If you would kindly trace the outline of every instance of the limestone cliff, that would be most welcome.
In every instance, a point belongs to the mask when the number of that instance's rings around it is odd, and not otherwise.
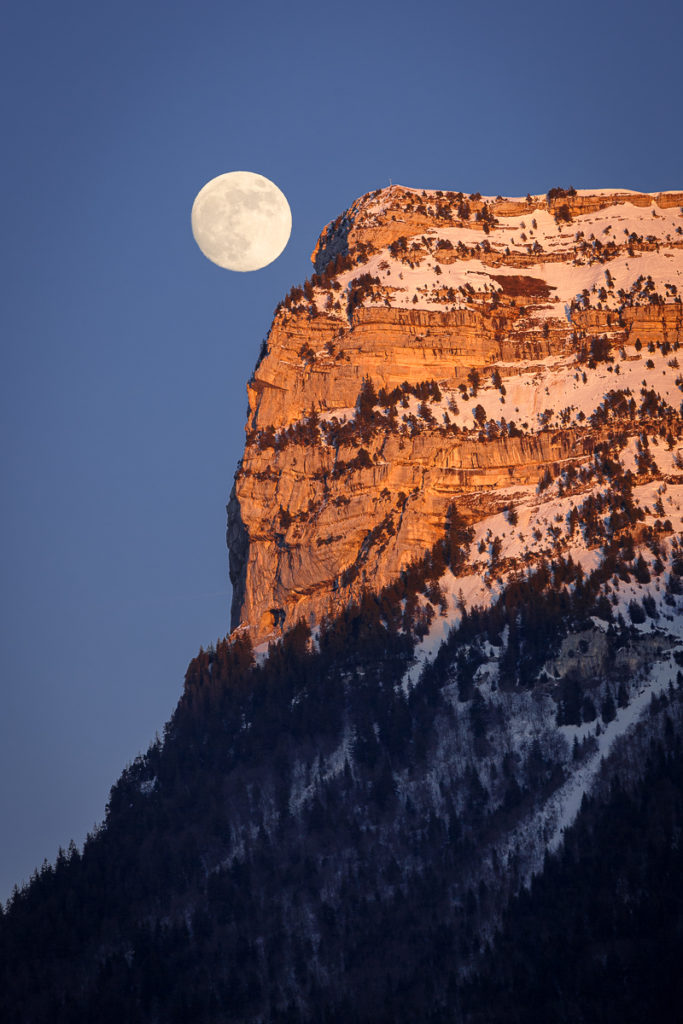
[[[538,487],[564,472],[576,491],[589,486],[589,476],[573,473],[609,448],[617,459],[655,416],[678,438],[682,381],[674,353],[683,339],[683,193],[553,190],[546,196],[507,199],[393,187],[365,195],[323,232],[312,256],[315,274],[281,302],[248,389],[249,407],[245,452],[230,496],[228,532],[233,599],[232,626],[247,625],[258,642],[303,618],[312,623],[368,588],[380,589],[440,539],[452,504],[475,526],[519,505],[532,510],[548,497]],[[655,463],[642,458],[639,471],[653,475]],[[468,570],[477,572],[475,550]]]

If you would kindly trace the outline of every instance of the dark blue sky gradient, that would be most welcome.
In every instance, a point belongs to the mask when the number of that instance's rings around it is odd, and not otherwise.
[[[658,190],[683,187],[683,144],[680,133],[682,16],[679,3],[377,3],[130,2],[24,2],[4,11],[0,61],[3,151],[2,310],[2,653],[0,898],[72,837],[79,841],[102,818],[110,786],[125,763],[144,750],[173,711],[189,659],[230,627],[224,508],[244,439],[245,386],[278,300],[310,273],[309,256],[321,228],[365,191],[394,183],[516,196],[560,185]],[[189,216],[194,195],[209,178],[236,168],[256,171],[273,179],[289,198],[294,224],[290,244],[276,264],[250,275],[222,271],[203,258],[192,239]]]

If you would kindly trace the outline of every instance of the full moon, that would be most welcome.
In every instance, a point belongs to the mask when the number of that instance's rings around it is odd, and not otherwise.
[[[279,188],[267,178],[256,173],[244,171],[234,171],[214,177],[198,192],[192,207],[191,220],[193,236],[203,254],[220,267],[235,271],[253,271],[264,267],[276,259],[284,249],[290,236],[292,223],[291,211],[286,198]]]

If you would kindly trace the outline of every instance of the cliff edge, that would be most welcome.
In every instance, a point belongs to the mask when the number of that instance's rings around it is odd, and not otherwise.
[[[247,626],[258,643],[303,619],[312,625],[369,589],[377,592],[435,545],[454,511],[478,533],[462,573],[492,582],[541,558],[545,548],[533,531],[545,533],[549,498],[589,492],[606,456],[633,466],[636,480],[676,479],[682,381],[675,353],[683,339],[683,191],[649,194],[618,190],[583,191],[552,189],[547,195],[513,199],[393,187],[364,195],[323,231],[311,258],[316,272],[281,302],[248,388],[249,409],[245,450],[228,505],[228,541],[233,589],[232,628]],[[638,460],[637,442],[649,424],[656,437],[665,422],[671,443],[667,460]],[[492,559],[493,526],[507,524]],[[556,526],[555,547],[572,547]]]

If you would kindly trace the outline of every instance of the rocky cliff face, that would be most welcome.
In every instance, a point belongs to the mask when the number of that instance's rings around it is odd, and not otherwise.
[[[312,624],[369,588],[377,591],[427,552],[442,535],[452,507],[478,532],[462,573],[489,578],[531,562],[544,550],[528,531],[541,525],[543,507],[563,494],[579,496],[593,487],[606,453],[637,471],[641,482],[676,479],[682,381],[675,352],[683,339],[683,193],[551,191],[547,196],[505,199],[392,187],[365,195],[323,232],[312,256],[315,274],[281,302],[248,390],[247,441],[229,503],[228,541],[234,593],[232,627],[247,626],[258,642],[303,619]],[[648,456],[647,423],[655,436],[669,434],[664,460]],[[512,529],[493,539],[492,529],[521,517],[528,528],[522,544]]]

